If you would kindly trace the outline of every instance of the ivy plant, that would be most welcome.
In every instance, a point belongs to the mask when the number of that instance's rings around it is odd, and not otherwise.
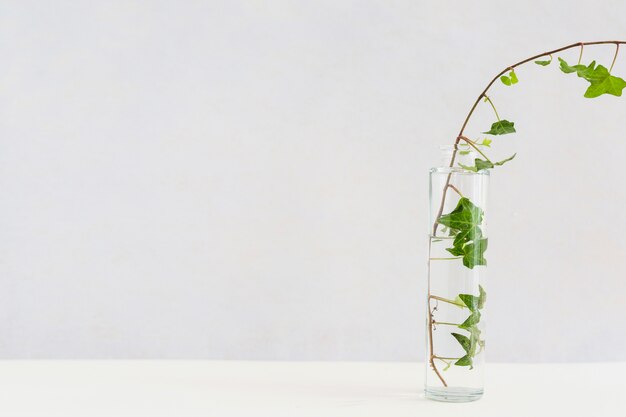
[[[626,41],[600,41],[586,43],[580,42],[530,57],[504,69],[491,80],[475,101],[464,121],[454,145],[458,145],[463,141],[466,147],[454,151],[449,166],[457,166],[465,171],[478,172],[501,166],[515,158],[516,154],[496,162],[485,154],[486,148],[490,148],[495,137],[516,133],[515,122],[501,118],[492,100],[487,94],[497,80],[506,86],[511,87],[520,83],[515,69],[524,64],[531,62],[543,67],[551,66],[553,55],[574,48],[580,48],[578,62],[571,66],[565,59],[558,57],[559,68],[562,73],[574,75],[588,83],[583,97],[591,99],[607,95],[620,97],[626,85],[626,81],[612,72],[619,52],[620,45],[625,45]],[[447,384],[436,364],[435,359],[446,363],[445,370],[453,365],[473,369],[474,358],[484,347],[479,326],[481,315],[486,299],[486,292],[480,285],[478,295],[466,294],[459,294],[452,300],[431,293],[429,288],[428,301],[429,305],[428,334],[430,341],[429,364],[445,387]],[[446,250],[451,254],[452,258],[428,258],[432,260],[460,261],[464,268],[472,269],[487,265],[485,257],[488,241],[483,232],[484,211],[467,197],[451,182],[452,176],[448,176],[445,186],[437,220],[433,223],[432,237],[437,237],[438,227],[442,227],[441,231],[448,234],[452,243]],[[494,138],[472,139],[465,134],[465,130],[471,117],[481,101],[489,104],[494,113],[496,119],[484,133]],[[460,355],[456,357],[443,357],[436,355],[433,340],[433,330],[436,325],[454,326],[460,330],[449,333],[458,342]],[[442,301],[460,308],[468,309],[469,315],[462,323],[449,323],[436,321],[434,315],[436,308],[431,308],[431,300]],[[593,61],[586,65],[582,63],[584,47],[592,45],[615,45],[615,52],[612,62],[608,68]],[[454,209],[448,213],[443,213],[447,196],[449,190],[454,190],[460,197]],[[462,164],[456,161],[457,154],[468,155],[473,149],[482,157],[474,158],[473,165]],[[442,241],[438,237],[430,242]]]

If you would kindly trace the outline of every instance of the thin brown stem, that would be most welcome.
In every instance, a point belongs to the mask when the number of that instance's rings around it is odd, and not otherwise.
[[[446,186],[452,189],[463,198],[464,198],[464,196],[458,188],[451,184],[449,184]]]
[[[428,272],[429,276],[428,283],[428,294],[429,296],[427,301],[428,307],[428,329],[429,349],[430,353],[429,358],[429,362],[431,367],[440,380],[444,387],[447,387],[447,384],[437,367],[434,360],[433,333],[433,317],[431,305],[431,300],[430,269],[430,258],[428,264]],[[429,239],[429,255],[431,252],[432,239]]]
[[[609,72],[610,74],[612,70],[617,58],[619,51],[620,43],[616,44],[616,48],[614,56],[609,70]]]

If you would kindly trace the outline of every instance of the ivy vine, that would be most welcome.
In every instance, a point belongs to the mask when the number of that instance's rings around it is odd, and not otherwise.
[[[497,118],[483,134],[497,136],[516,133],[515,122],[505,119],[501,119],[495,105],[487,93],[497,80],[509,88],[521,82],[514,69],[531,61],[540,66],[547,67],[551,65],[554,54],[576,47],[580,48],[578,63],[570,66],[563,58],[558,57],[560,71],[566,74],[573,74],[589,83],[584,93],[584,98],[595,98],[605,95],[621,96],[626,85],[626,81],[612,73],[620,48],[626,41],[599,41],[597,42],[580,42],[528,58],[508,67],[495,76],[475,101],[468,114],[455,141],[455,148],[450,163],[450,167],[455,166],[456,155],[468,155],[473,148],[482,158],[475,158],[473,165],[456,164],[461,169],[473,172],[477,172],[501,166],[515,158],[516,154],[500,161],[493,161],[485,153],[491,146],[493,139],[487,138],[476,140],[465,136],[464,132],[471,117],[481,101],[489,104]],[[480,330],[478,326],[486,299],[486,291],[479,285],[479,295],[460,294],[453,300],[432,294],[429,287],[428,302],[429,308],[428,333],[430,350],[429,363],[445,387],[447,384],[436,366],[435,359],[444,362],[446,371],[451,365],[473,367],[474,357],[484,349],[485,342],[480,337]],[[463,195],[461,190],[451,183],[452,176],[448,175],[437,217],[433,227],[432,237],[436,238],[439,225],[444,227],[443,232],[454,238],[451,247],[445,249],[454,257],[450,258],[428,258],[431,260],[461,261],[464,267],[471,269],[488,264],[485,255],[489,241],[483,234],[481,227],[484,217],[484,211]],[[462,355],[455,357],[442,357],[435,354],[433,343],[433,328],[437,325],[454,326],[468,333],[451,332],[451,336],[459,343]],[[460,308],[468,308],[470,315],[461,323],[439,322],[435,320],[430,300],[442,301]],[[595,60],[586,65],[581,63],[584,46],[610,44],[615,45],[615,54],[609,67],[597,64]],[[455,208],[447,214],[443,213],[447,193],[449,189],[454,190],[460,197]],[[462,140],[466,148],[458,146]]]

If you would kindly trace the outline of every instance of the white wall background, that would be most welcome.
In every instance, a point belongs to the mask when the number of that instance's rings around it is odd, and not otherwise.
[[[468,108],[488,80],[503,67],[534,53],[581,40],[626,39],[626,1],[598,1],[593,4],[548,2],[366,1],[201,1],[107,1],[3,1],[0,10],[0,358],[163,358],[421,360],[423,351],[428,168],[438,161],[438,146],[452,141]],[[519,134],[498,139],[500,155],[517,149],[518,159],[493,175],[490,213],[489,356],[493,361],[576,361],[623,360],[626,331],[625,229],[623,169],[626,98],[583,99],[585,83],[556,69],[531,65],[518,70],[520,84],[512,89],[497,84],[492,93],[502,115],[515,121]],[[587,48],[585,58],[609,65],[612,47]],[[490,109],[482,105],[468,133],[477,133],[492,121]],[[613,73],[626,75],[626,49]],[[576,61],[577,50],[561,55]]]

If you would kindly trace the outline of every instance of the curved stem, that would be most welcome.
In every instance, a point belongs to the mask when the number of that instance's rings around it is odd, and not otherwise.
[[[487,85],[474,102],[462,125],[456,140],[454,144],[458,144],[473,113],[481,100],[486,94],[490,87],[498,80],[500,76],[512,69],[541,57],[554,54],[577,47],[581,47],[581,58],[582,56],[582,48],[586,45],[592,45],[613,44],[617,45],[626,44],[626,41],[611,40],[610,41],[579,42],[532,56],[507,67],[494,76],[492,80]],[[437,218],[441,216],[445,202],[446,193],[444,192]],[[450,168],[454,165],[457,150],[455,149],[451,157]],[[433,226],[433,236],[435,235],[439,224],[435,222]],[[451,174],[449,174],[445,186],[446,188],[451,178]]]
[[[577,65],[580,65],[582,59],[584,47],[584,43],[580,43],[580,51]]]
[[[437,325],[446,325],[457,326],[457,327],[461,324],[459,323],[443,322],[435,321],[434,324]]]
[[[484,97],[487,92],[494,82],[498,80],[500,76],[504,74],[508,71],[521,65],[546,55],[550,55],[576,47],[581,47],[581,54],[582,52],[582,48],[586,45],[615,44],[626,44],[626,41],[597,41],[595,42],[580,42],[569,45],[539,54],[533,56],[529,58],[525,59],[505,68],[505,69],[499,72],[487,85],[475,101],[462,125],[461,129],[458,136],[462,136],[471,116],[483,96]]]
[[[477,151],[482,156],[488,161],[491,162],[489,158],[475,145],[473,141],[464,136],[461,136],[460,138],[465,141]]]
[[[462,259],[462,257],[448,257],[444,258],[428,258],[431,260],[455,260]]]
[[[451,184],[449,184],[446,186],[452,189],[463,198],[464,198],[464,196],[458,188]]]
[[[501,120],[495,106],[490,98],[486,95],[484,95],[484,97],[489,103],[493,109],[497,119],[499,121]]]
[[[609,72],[610,74],[612,70],[619,52],[619,48],[620,44],[618,44],[620,43],[616,44],[616,48],[615,53],[613,59],[613,60],[609,69]]]

